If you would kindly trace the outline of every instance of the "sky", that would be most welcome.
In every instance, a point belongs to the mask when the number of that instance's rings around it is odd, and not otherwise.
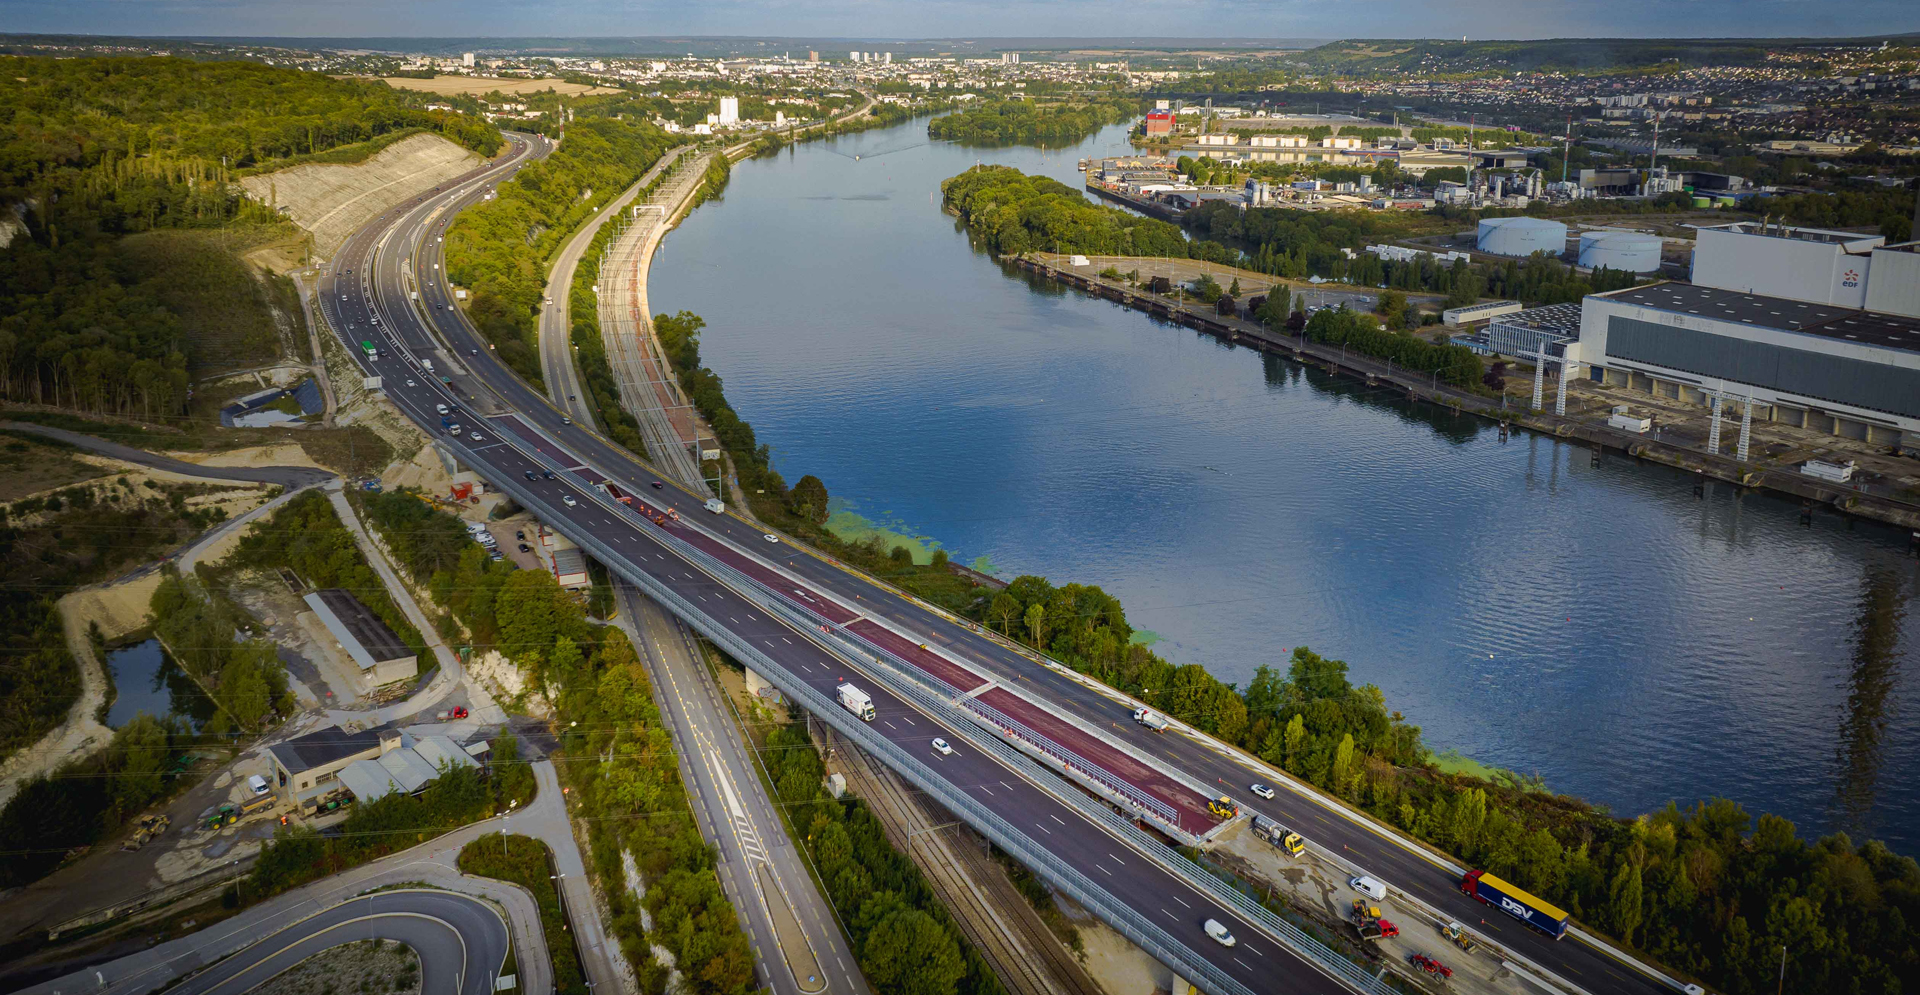
[[[859,39],[989,37],[1116,37],[1163,38],[1239,36],[1290,39],[1459,37],[1484,38],[1604,37],[1846,36],[1920,31],[1920,3],[1915,0],[1850,0],[1838,4],[1803,0],[1188,0],[706,0],[0,0],[0,32],[162,35],[452,37],[513,36],[784,35]]]

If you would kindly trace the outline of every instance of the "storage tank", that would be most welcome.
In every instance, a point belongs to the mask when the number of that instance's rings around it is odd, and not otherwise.
[[[1605,267],[1613,270],[1635,273],[1655,272],[1660,268],[1662,241],[1658,236],[1633,232],[1597,232],[1583,236],[1578,262],[1582,267],[1596,268]]]
[[[1561,222],[1529,217],[1502,217],[1485,219],[1479,222],[1477,244],[1479,251],[1500,255],[1524,257],[1541,250],[1557,257],[1565,251],[1567,227]]]

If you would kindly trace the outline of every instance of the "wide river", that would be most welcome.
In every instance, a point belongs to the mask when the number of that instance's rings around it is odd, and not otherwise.
[[[1439,413],[1087,297],[1011,275],[976,248],[937,203],[939,181],[983,160],[1080,183],[1075,160],[1124,147],[1120,126],[1065,151],[967,149],[928,142],[921,122],[822,142],[737,165],[723,199],[700,208],[668,239],[651,273],[653,306],[704,315],[703,355],[790,482],[811,472],[851,511],[1000,572],[1096,584],[1121,598],[1134,625],[1158,635],[1157,652],[1242,684],[1262,662],[1281,667],[1298,644],[1345,660],[1441,748],[1545,779],[1549,786],[1632,813],[1717,795],[1791,818],[1806,831],[1878,835],[1905,853],[1920,853],[1920,711],[1913,703],[1920,638],[1920,568],[1899,532],[1820,513],[1804,528],[1794,503],[1719,487],[1696,500],[1690,477],[1528,434],[1503,443],[1484,422]]]

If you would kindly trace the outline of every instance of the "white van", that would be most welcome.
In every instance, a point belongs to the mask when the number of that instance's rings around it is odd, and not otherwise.
[[[723,502],[716,498],[710,498],[704,504],[705,509],[715,514],[722,514],[725,510],[725,506]]]
[[[1385,900],[1388,890],[1384,884],[1368,876],[1357,876],[1350,879],[1350,886],[1376,901]]]

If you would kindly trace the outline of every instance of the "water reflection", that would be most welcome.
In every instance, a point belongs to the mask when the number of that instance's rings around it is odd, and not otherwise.
[[[1841,775],[1836,787],[1837,827],[1859,836],[1873,831],[1873,814],[1883,762],[1883,742],[1887,732],[1889,700],[1895,688],[1902,661],[1899,648],[1907,601],[1903,594],[1901,577],[1891,569],[1877,567],[1869,569],[1862,579],[1846,705],[1839,726],[1839,764]]]

